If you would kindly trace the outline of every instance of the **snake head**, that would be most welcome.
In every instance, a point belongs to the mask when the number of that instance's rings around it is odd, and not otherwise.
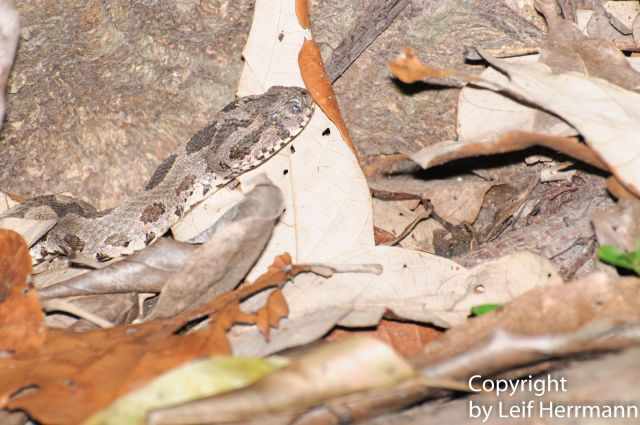
[[[286,145],[302,131],[309,122],[313,112],[313,102],[309,94],[305,89],[298,87],[273,86],[265,93],[261,95],[244,97],[225,108],[222,112],[225,116],[233,116],[234,122],[243,122],[231,131],[227,131],[224,138],[219,138],[215,148],[208,153],[207,164],[213,164],[214,171],[220,173],[225,172],[234,175],[238,175],[263,163]],[[230,118],[218,121],[218,125],[222,122],[231,122]],[[216,131],[216,135],[222,133],[221,128]]]
[[[262,162],[271,157],[298,135],[305,127],[311,118],[313,111],[313,102],[307,90],[297,87],[272,86],[267,92],[260,96],[261,109],[257,114],[261,116],[262,125],[257,135],[255,144],[251,146],[245,163],[251,167]]]
[[[301,132],[310,120],[313,112],[313,100],[306,89],[297,87],[272,86],[266,93],[262,95],[266,106],[262,113],[266,123],[278,128],[280,138],[291,140]],[[257,144],[263,144],[270,145],[270,140],[266,140]]]

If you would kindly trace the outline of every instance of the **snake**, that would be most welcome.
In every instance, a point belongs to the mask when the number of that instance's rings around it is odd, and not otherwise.
[[[145,248],[161,237],[197,204],[244,173],[262,164],[291,142],[307,125],[313,113],[313,101],[307,90],[299,87],[272,86],[264,94],[241,97],[228,104],[213,117],[210,123],[160,163],[142,190],[130,196],[114,209],[99,211],[87,203],[64,195],[42,195],[29,199],[2,214],[0,218],[11,217],[41,220],[54,218],[58,221],[45,236],[31,248],[32,257],[38,261],[57,256],[84,258],[102,262],[134,253]]]

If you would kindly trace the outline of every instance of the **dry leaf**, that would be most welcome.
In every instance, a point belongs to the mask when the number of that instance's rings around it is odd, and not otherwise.
[[[485,58],[494,66],[506,72],[510,78],[509,84],[494,84],[483,82],[485,86],[508,91],[560,116],[576,128],[585,138],[589,146],[595,150],[616,177],[633,192],[640,196],[640,144],[635,136],[640,130],[640,94],[626,90],[600,79],[590,78],[581,74],[569,73],[554,75],[544,65],[527,67],[507,63],[502,61]]]
[[[262,258],[250,276],[264,269],[270,256],[285,251],[290,252],[297,262],[324,262],[338,253],[373,245],[371,203],[366,182],[351,151],[342,140],[338,129],[320,110],[316,110],[309,125],[293,142],[290,148],[285,149],[261,167],[282,190],[286,201],[286,209]],[[276,7],[272,1],[259,0],[256,4],[253,26],[245,50],[245,66],[239,87],[239,94],[254,94],[262,92],[266,87],[277,84],[302,85],[302,77],[298,69],[299,52],[305,41],[306,32],[297,22],[293,2],[279,0]],[[282,43],[273,42],[283,29],[286,34]],[[317,62],[302,62],[318,70],[322,68]],[[264,72],[255,72],[256,68],[264,68]],[[272,63],[277,56],[277,67]]]
[[[443,332],[434,328],[410,322],[402,322],[384,319],[380,321],[375,331],[337,329],[331,332],[327,337],[329,341],[342,339],[350,337],[355,334],[360,335],[367,335],[378,339],[393,347],[395,351],[404,357],[410,357],[419,353],[423,350],[425,345],[429,344],[436,339],[441,336]]]
[[[283,212],[284,202],[280,191],[265,178],[264,183],[258,183],[247,195],[245,199],[221,218],[216,224],[216,228],[208,241],[191,254],[180,271],[171,276],[163,287],[157,304],[146,320],[152,320],[158,318],[170,317],[186,309],[203,304],[238,285],[255,263],[270,237],[276,221]]]
[[[192,253],[196,250],[197,246],[177,242],[166,238],[162,238],[152,245],[121,261],[116,262],[104,268],[90,271],[82,270],[72,269],[77,276],[70,276],[66,271],[71,269],[64,269],[65,273],[60,273],[56,270],[37,275],[34,279],[41,299],[45,300],[92,294],[128,293],[132,292],[143,293],[157,293],[161,291],[165,283],[171,276],[182,268]]]
[[[384,192],[395,192],[401,187],[403,193],[430,200],[435,212],[443,219],[455,225],[463,223],[473,223],[476,219],[481,208],[485,194],[494,184],[476,176],[455,176],[451,178],[439,179],[418,180],[407,176],[399,175],[397,176],[388,176],[384,178],[369,180],[369,184],[377,198],[381,198]],[[378,221],[376,216],[376,225]]]
[[[588,148],[574,141],[558,137],[575,134],[575,129],[546,112],[526,106],[500,93],[468,86],[461,91],[458,112],[458,134],[460,142],[445,142],[430,146],[412,157],[425,167],[434,166],[454,159],[520,150],[535,144],[543,145],[567,154],[606,171],[609,167],[599,157],[603,154],[590,153]],[[560,18],[557,14],[555,2],[540,2],[536,5],[544,14],[550,29],[540,59],[536,56],[510,59],[501,63],[530,64],[538,59],[549,66],[554,74],[575,71],[602,78],[629,90],[640,87],[640,74],[633,70],[629,62],[613,44],[597,39],[589,39],[580,33],[572,22]],[[440,83],[448,83],[442,78],[454,76],[473,83],[477,78],[460,74],[455,71],[437,70],[421,63],[410,50],[389,65],[399,73],[399,78],[408,78],[408,71],[427,79],[438,78]],[[508,83],[507,76],[489,68],[480,76],[481,80],[494,82],[497,87]],[[550,110],[544,105],[539,105],[545,110]],[[479,84],[483,89],[488,85]]]
[[[543,133],[549,136],[557,136],[564,137],[577,135],[577,131],[560,119],[544,111],[527,106],[501,94],[470,86],[465,86],[460,93],[458,101],[457,132],[460,143],[472,143],[489,142],[511,131],[534,133]],[[481,75],[482,79],[503,81],[508,78],[493,68],[487,68]],[[540,59],[538,54],[508,59],[512,62],[526,64],[535,63]],[[501,153],[505,150],[497,150],[496,153]]]
[[[31,273],[31,260],[26,243],[20,235],[10,230],[0,229],[0,351],[6,356],[22,355],[37,350],[43,343],[46,337],[46,329],[44,325],[42,309],[36,291],[26,282]]]
[[[145,423],[145,414],[152,409],[200,398],[243,387],[253,382],[285,364],[285,359],[281,358],[262,359],[215,356],[213,357],[194,361],[165,373],[138,390],[124,396],[105,409],[84,422],[83,425],[141,425]]]
[[[412,50],[407,48],[397,59],[390,62],[389,67],[392,74],[403,82],[409,84],[419,81],[432,79],[443,80],[451,78],[459,78],[456,71],[435,68],[422,63]],[[468,80],[462,80],[460,84],[463,85]]]
[[[499,154],[518,151],[535,146],[544,146],[575,158],[602,170],[608,170],[608,165],[601,160],[590,148],[576,139],[538,133],[533,133],[521,131],[510,131],[477,141],[447,141],[434,144],[411,155],[412,159],[425,169],[446,163],[453,160],[478,156]]]
[[[562,283],[553,265],[546,259],[527,253],[515,254],[485,263],[472,269],[464,269],[448,259],[399,248],[379,246],[366,251],[355,252],[341,259],[343,263],[358,262],[363,259],[382,265],[384,271],[380,276],[345,273],[326,279],[310,275],[296,277],[294,285],[284,287],[284,294],[289,306],[289,316],[271,334],[271,342],[258,339],[256,329],[236,327],[229,333],[234,352],[244,355],[264,355],[317,339],[335,324],[353,327],[375,326],[387,311],[391,311],[394,317],[420,322],[433,323],[444,328],[464,323],[472,306],[488,303],[504,303],[534,287]],[[244,310],[251,311],[254,303],[262,306],[262,297],[247,300],[243,306]]]
[[[453,379],[463,381],[474,375],[490,376],[498,373],[512,377],[525,376],[542,372],[555,364],[542,362],[551,358],[560,358],[594,350],[608,351],[640,343],[638,320],[638,279],[628,278],[609,280],[601,274],[552,288],[539,288],[524,294],[502,308],[472,320],[460,327],[449,331],[426,347],[423,354],[412,357],[411,364],[422,369],[424,380],[410,379],[392,388],[379,389],[350,395],[326,401],[307,415],[297,419],[297,423],[304,424],[323,423],[335,417],[335,412],[345,412],[353,420],[368,418],[386,412],[413,405],[429,396],[443,396],[430,389],[428,383],[432,379],[449,381]],[[422,423],[419,417],[414,423]],[[443,406],[437,405],[439,411]]]
[[[305,29],[309,29],[311,25],[310,21],[310,17],[308,0],[295,0],[295,10],[298,21],[301,27]]]
[[[372,388],[385,387],[407,379],[413,375],[413,370],[409,364],[385,344],[372,338],[355,337],[321,346],[291,361],[289,365],[267,376],[249,387],[218,396],[153,411],[148,415],[148,423],[155,425],[179,423],[228,423],[275,414],[279,411],[298,413],[326,399]]]
[[[587,356],[579,361],[573,359],[546,362],[500,376],[500,378],[511,378],[508,384],[533,383],[532,388],[521,387],[512,395],[509,390],[497,397],[495,391],[481,393],[440,402],[422,404],[401,414],[403,425],[422,425],[422,418],[428,418],[433,424],[477,425],[480,421],[485,425],[503,425],[507,422],[514,423],[536,423],[536,419],[506,421],[495,409],[485,420],[484,415],[479,418],[469,414],[469,405],[480,406],[488,409],[501,403],[506,414],[506,406],[532,406],[530,418],[536,418],[548,416],[539,409],[543,406],[574,406],[575,412],[584,407],[584,418],[567,420],[567,418],[542,419],[543,423],[552,423],[561,424],[573,421],[580,423],[599,423],[616,422],[633,424],[636,420],[635,413],[640,393],[637,383],[640,378],[640,370],[637,365],[640,354],[640,348],[632,348],[620,353],[611,353],[601,356]],[[590,418],[586,406],[591,404],[602,412],[601,419]],[[617,420],[604,419],[608,406],[620,413]],[[367,423],[367,425],[388,425],[387,418],[382,417]],[[539,382],[550,383],[542,395]],[[535,345],[535,337],[530,337],[526,342],[531,345]],[[534,377],[534,381],[528,381],[529,373]],[[538,337],[540,344],[544,344],[544,338]],[[522,377],[522,381],[514,379],[516,375]]]
[[[275,259],[269,271],[253,283],[217,298],[199,309],[186,312],[171,319],[157,320],[139,325],[121,326],[78,334],[66,331],[50,330],[42,347],[13,358],[0,358],[0,399],[4,407],[11,409],[24,409],[41,422],[61,424],[77,424],[118,397],[143,384],[152,378],[168,370],[193,359],[208,355],[229,353],[229,346],[224,332],[236,321],[255,323],[253,316],[243,313],[238,307],[238,301],[254,293],[286,283],[293,272],[289,257],[285,255]],[[193,320],[209,315],[213,318],[210,327],[181,336],[177,331]]]
[[[304,43],[300,52],[299,59],[300,71],[303,79],[314,100],[320,107],[328,118],[337,126],[341,134],[343,140],[357,157],[358,153],[352,141],[345,123],[342,117],[336,97],[330,80],[325,70],[321,55],[319,46],[311,39],[305,39]]]
[[[573,352],[588,351],[595,349],[611,350],[619,343],[628,343],[630,339],[604,338],[583,338],[577,333],[586,326],[597,323],[613,325],[637,323],[640,318],[640,280],[633,278],[609,278],[601,272],[567,284],[548,288],[539,288],[522,295],[499,310],[481,316],[456,329],[452,330],[426,348],[420,362],[428,368],[426,373],[432,376],[460,377],[469,372],[489,374],[544,357],[547,353],[519,352],[516,347],[505,354],[506,358],[499,358],[489,350],[492,335],[499,331],[518,337],[539,336],[550,340],[555,337],[564,338],[566,343],[579,343],[572,348]],[[601,335],[597,326],[582,336]],[[571,337],[576,332],[577,338]]]
[[[485,56],[482,56],[494,67],[506,73],[510,79],[504,82],[473,78],[466,80],[476,85],[496,91],[502,91],[536,105],[561,117],[577,129],[621,183],[637,195],[640,194],[640,167],[637,163],[640,158],[640,145],[634,136],[640,131],[640,94],[626,90],[600,79],[592,78],[576,73],[566,73],[554,75],[546,65],[542,64],[519,65]],[[420,164],[421,152],[414,159]]]
[[[269,295],[266,306],[269,312],[269,324],[268,322],[270,328],[277,328],[279,324],[282,319],[288,316],[289,310],[288,305],[285,299],[281,290],[275,290]]]
[[[538,9],[546,18],[548,29],[548,33],[541,55],[540,61],[550,67],[555,74],[574,71],[593,77],[601,78],[628,90],[637,90],[640,86],[640,74],[633,69],[627,57],[619,51],[615,44],[590,33],[590,37],[585,36],[573,22],[561,18],[552,1],[547,0],[537,2]]]

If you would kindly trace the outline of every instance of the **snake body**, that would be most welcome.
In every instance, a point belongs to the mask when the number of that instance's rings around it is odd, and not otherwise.
[[[197,203],[239,175],[263,163],[290,142],[306,126],[313,112],[313,103],[306,90],[296,87],[273,86],[262,95],[239,98],[222,109],[208,126],[201,130],[159,165],[142,191],[130,197],[114,209],[99,212],[86,203],[79,203],[72,198],[50,195],[36,197],[6,212],[3,217],[45,218],[54,214],[59,221],[31,251],[43,258],[55,255],[75,256],[104,261],[141,250],[159,238]]]

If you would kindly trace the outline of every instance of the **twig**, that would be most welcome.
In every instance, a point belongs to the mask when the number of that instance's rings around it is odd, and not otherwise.
[[[77,306],[70,302],[62,299],[54,299],[43,302],[43,309],[48,312],[57,311],[68,313],[90,322],[102,328],[110,328],[114,326],[113,323]]]
[[[296,274],[302,272],[308,272],[316,274],[326,278],[332,277],[336,273],[367,273],[379,275],[384,271],[380,264],[332,264],[310,263],[305,264],[296,264],[292,266],[292,269]]]
[[[335,82],[378,36],[384,32],[409,3],[409,0],[374,0],[369,2],[368,6],[358,18],[349,32],[332,54],[330,59],[327,64],[326,69],[331,81]]]
[[[433,209],[429,203],[425,210],[420,213],[416,217],[396,238],[384,244],[390,246],[395,246],[408,236],[415,228],[419,223],[430,218],[433,212]]]
[[[507,58],[540,53],[540,52],[543,47],[540,45],[530,45],[528,46],[505,46],[497,48],[490,48],[482,49],[483,52],[491,56],[498,58]],[[637,45],[634,41],[620,40],[612,40],[618,50],[625,52],[640,52],[640,45]],[[475,47],[466,46],[463,54],[465,59],[471,61],[478,61],[483,60]]]

